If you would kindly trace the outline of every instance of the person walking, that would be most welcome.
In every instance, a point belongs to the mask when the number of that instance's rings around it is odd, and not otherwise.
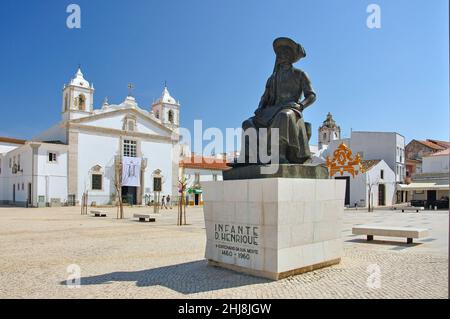
[[[172,205],[170,195],[167,195],[166,200],[167,206],[171,209],[172,209]]]
[[[168,209],[166,203],[165,194],[162,198],[161,203],[161,208],[165,208]]]

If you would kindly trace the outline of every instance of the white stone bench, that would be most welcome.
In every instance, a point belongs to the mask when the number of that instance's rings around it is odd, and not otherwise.
[[[402,237],[407,238],[407,244],[413,244],[413,238],[422,238],[428,236],[428,229],[407,227],[378,226],[361,225],[352,228],[352,233],[355,235],[367,235],[367,241],[373,241],[374,236],[395,237]]]
[[[107,212],[101,211],[90,211],[91,214],[95,217],[107,217]]]
[[[409,211],[409,210],[414,211],[416,211],[418,213],[419,211],[423,211],[424,209],[424,207],[418,207],[410,206],[406,206],[401,208],[402,212]]]
[[[146,222],[148,218],[148,222],[154,222],[156,221],[156,217],[161,215],[153,214],[134,214],[133,216],[134,218],[138,218],[140,222]]]

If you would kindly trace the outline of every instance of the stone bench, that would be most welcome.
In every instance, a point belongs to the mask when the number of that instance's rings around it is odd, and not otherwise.
[[[402,237],[407,238],[407,244],[413,244],[413,238],[422,238],[428,236],[428,230],[421,228],[403,227],[381,226],[375,226],[363,225],[361,226],[357,226],[352,228],[352,233],[355,235],[367,235],[367,241],[372,241],[374,238],[374,236],[395,237]]]
[[[99,211],[90,211],[91,214],[95,217],[107,217],[107,212]]]
[[[407,207],[403,207],[401,208],[402,212],[404,212],[408,210],[415,211],[418,213],[419,211],[423,211],[424,209],[424,207],[419,207],[409,206],[405,206]]]
[[[156,218],[155,217],[159,215],[151,214],[134,214],[133,217],[139,219],[139,222],[146,222],[148,218],[148,222],[155,222],[156,220]]]

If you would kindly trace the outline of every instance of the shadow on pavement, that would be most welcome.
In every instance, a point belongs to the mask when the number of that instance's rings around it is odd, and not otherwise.
[[[184,294],[189,294],[237,287],[272,282],[269,280],[246,275],[217,267],[209,266],[206,260],[197,261],[174,265],[157,268],[138,271],[124,272],[116,272],[81,278],[81,286],[106,284],[116,282],[136,282],[136,286],[143,287],[160,285]],[[66,286],[66,281],[63,281],[59,283]]]
[[[402,247],[406,248],[410,248],[421,245],[423,244],[419,242],[414,242],[411,244],[407,244],[405,239],[405,242],[398,241],[382,240],[378,240],[375,238],[374,240],[368,241],[365,239],[360,238],[358,239],[353,239],[344,241],[346,242],[359,243],[368,244],[375,245],[373,244],[380,245],[385,245]]]

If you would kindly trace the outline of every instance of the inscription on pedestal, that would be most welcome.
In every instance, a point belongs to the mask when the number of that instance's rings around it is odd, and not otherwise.
[[[214,247],[219,250],[219,254],[244,260],[249,260],[254,256],[259,254],[259,226],[254,226],[225,223],[214,223],[214,240],[215,242]]]

